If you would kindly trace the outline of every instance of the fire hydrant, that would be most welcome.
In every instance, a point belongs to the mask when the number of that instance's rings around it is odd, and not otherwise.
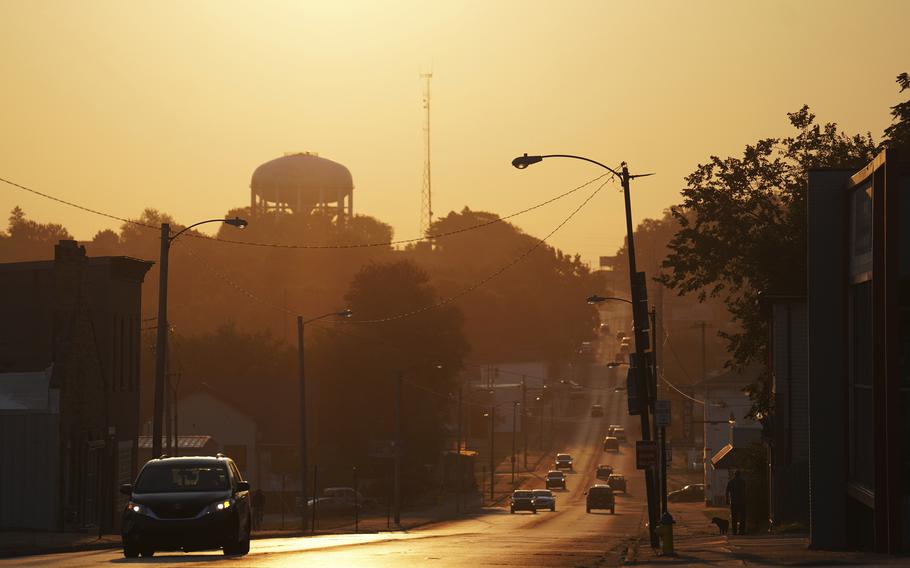
[[[673,525],[675,522],[669,512],[664,512],[661,518],[660,523],[655,530],[659,537],[662,545],[661,554],[670,556],[674,555],[673,534]]]

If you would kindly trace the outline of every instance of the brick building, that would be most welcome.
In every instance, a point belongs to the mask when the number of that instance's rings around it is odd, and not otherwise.
[[[119,485],[135,478],[139,414],[140,296],[142,280],[153,263],[125,257],[86,257],[84,246],[65,240],[56,245],[54,261],[0,263],[0,361],[0,529],[71,530],[94,526],[105,533],[117,530],[122,499],[118,492]]]

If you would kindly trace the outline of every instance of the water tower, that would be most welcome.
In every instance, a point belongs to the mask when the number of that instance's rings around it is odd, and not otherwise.
[[[333,161],[320,157],[315,153],[290,153],[260,165],[254,172],[251,179],[251,210],[253,214],[311,213],[316,212],[336,216],[339,221],[353,216],[353,187],[352,176],[346,167]]]

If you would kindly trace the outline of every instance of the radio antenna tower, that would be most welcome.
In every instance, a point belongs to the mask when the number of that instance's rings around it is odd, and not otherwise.
[[[431,116],[430,83],[432,76],[432,72],[427,73],[421,73],[420,77],[424,82],[423,101],[423,108],[425,112],[423,133],[424,137],[424,154],[423,183],[421,195],[420,227],[421,233],[425,235],[429,230],[433,221],[432,196],[431,169],[431,139],[430,122]]]

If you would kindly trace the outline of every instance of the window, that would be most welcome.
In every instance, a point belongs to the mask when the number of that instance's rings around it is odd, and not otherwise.
[[[871,272],[872,268],[872,187],[870,183],[852,192],[850,206],[850,276],[854,281],[858,278],[865,279],[864,275]]]
[[[241,471],[245,471],[247,468],[247,449],[246,445],[225,445],[223,452],[226,456],[234,460],[237,466]]]

